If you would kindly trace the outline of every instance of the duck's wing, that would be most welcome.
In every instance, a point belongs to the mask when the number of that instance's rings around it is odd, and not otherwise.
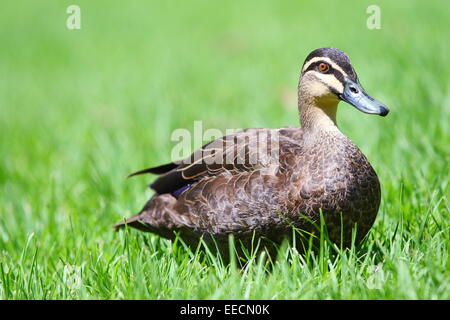
[[[297,141],[301,140],[301,130],[295,127],[277,129],[247,129],[215,140],[204,146],[182,161],[140,171],[137,173],[157,173],[161,174],[150,187],[157,192],[137,215],[115,225],[116,231],[125,225],[151,232],[170,239],[174,236],[173,231],[183,231],[183,240],[187,234],[193,244],[197,242],[199,233],[207,232],[216,235],[224,235],[229,232],[244,234],[259,226],[271,224],[274,219],[267,216],[279,206],[277,192],[281,180],[278,174],[283,175],[284,168],[291,167],[295,152],[299,147]]]
[[[278,160],[279,150],[279,139],[280,129],[245,129],[212,141],[199,149],[183,160],[148,169],[141,170],[131,174],[130,176],[134,176],[147,173],[159,174],[160,176],[149,186],[159,194],[174,193],[186,186],[194,183],[208,176],[214,176],[226,171],[233,173],[255,170],[268,165]]]

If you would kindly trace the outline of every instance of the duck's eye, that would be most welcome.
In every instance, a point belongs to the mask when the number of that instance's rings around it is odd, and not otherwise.
[[[329,69],[330,68],[328,64],[326,63],[320,63],[319,66],[319,70],[322,72],[327,72]]]

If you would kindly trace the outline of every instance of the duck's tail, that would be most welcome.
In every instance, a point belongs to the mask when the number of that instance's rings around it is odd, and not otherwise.
[[[128,226],[144,231],[148,231],[148,227],[145,226],[140,220],[140,214],[139,214],[117,223],[113,225],[113,229],[116,231],[118,231],[126,226]]]
[[[126,227],[131,227],[142,231],[154,233],[169,239],[174,239],[174,231],[175,231],[184,226],[183,221],[173,207],[177,200],[176,198],[169,194],[159,195],[155,194],[138,214],[117,223],[112,228],[117,231]]]
[[[130,178],[135,176],[144,174],[149,173],[160,175],[164,174],[178,167],[178,164],[174,162],[173,162],[166,164],[155,167],[145,169],[134,172],[128,175],[127,178]]]

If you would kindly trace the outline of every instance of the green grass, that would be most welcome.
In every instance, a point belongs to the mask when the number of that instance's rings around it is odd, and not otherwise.
[[[4,2],[0,6],[0,235],[0,299],[132,299],[136,298],[167,299],[175,298],[292,299],[450,299],[449,224],[450,121],[449,7],[445,1],[310,1],[294,1],[269,4],[256,1],[223,2],[205,1],[170,1],[162,3],[143,1],[29,1]],[[242,270],[210,256],[203,257],[155,236],[134,231],[113,233],[112,224],[138,211],[151,194],[146,187],[151,177],[142,177],[127,181],[123,177],[134,170],[169,161],[172,147],[169,134],[178,127],[192,130],[194,120],[202,120],[205,128],[275,127],[298,124],[295,96],[300,67],[309,51],[322,46],[336,46],[349,54],[362,83],[368,92],[392,109],[387,118],[365,115],[342,103],[339,108],[338,121],[342,131],[354,141],[368,157],[378,174],[382,185],[382,203],[376,223],[363,247],[337,251],[326,244],[318,254],[301,256],[286,246],[280,249],[280,258],[272,265],[263,259],[254,259]],[[66,30],[66,6],[75,3],[81,6],[82,29],[77,31]],[[377,3],[381,8],[381,30],[366,29],[366,7]]]

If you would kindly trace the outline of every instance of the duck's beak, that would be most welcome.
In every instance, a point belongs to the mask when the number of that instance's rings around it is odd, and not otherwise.
[[[367,94],[359,83],[352,80],[348,78],[345,78],[345,84],[343,93],[338,97],[342,100],[352,105],[359,110],[365,113],[372,114],[376,114],[381,116],[385,116],[389,113],[389,109],[385,105],[378,101],[373,98]]]

